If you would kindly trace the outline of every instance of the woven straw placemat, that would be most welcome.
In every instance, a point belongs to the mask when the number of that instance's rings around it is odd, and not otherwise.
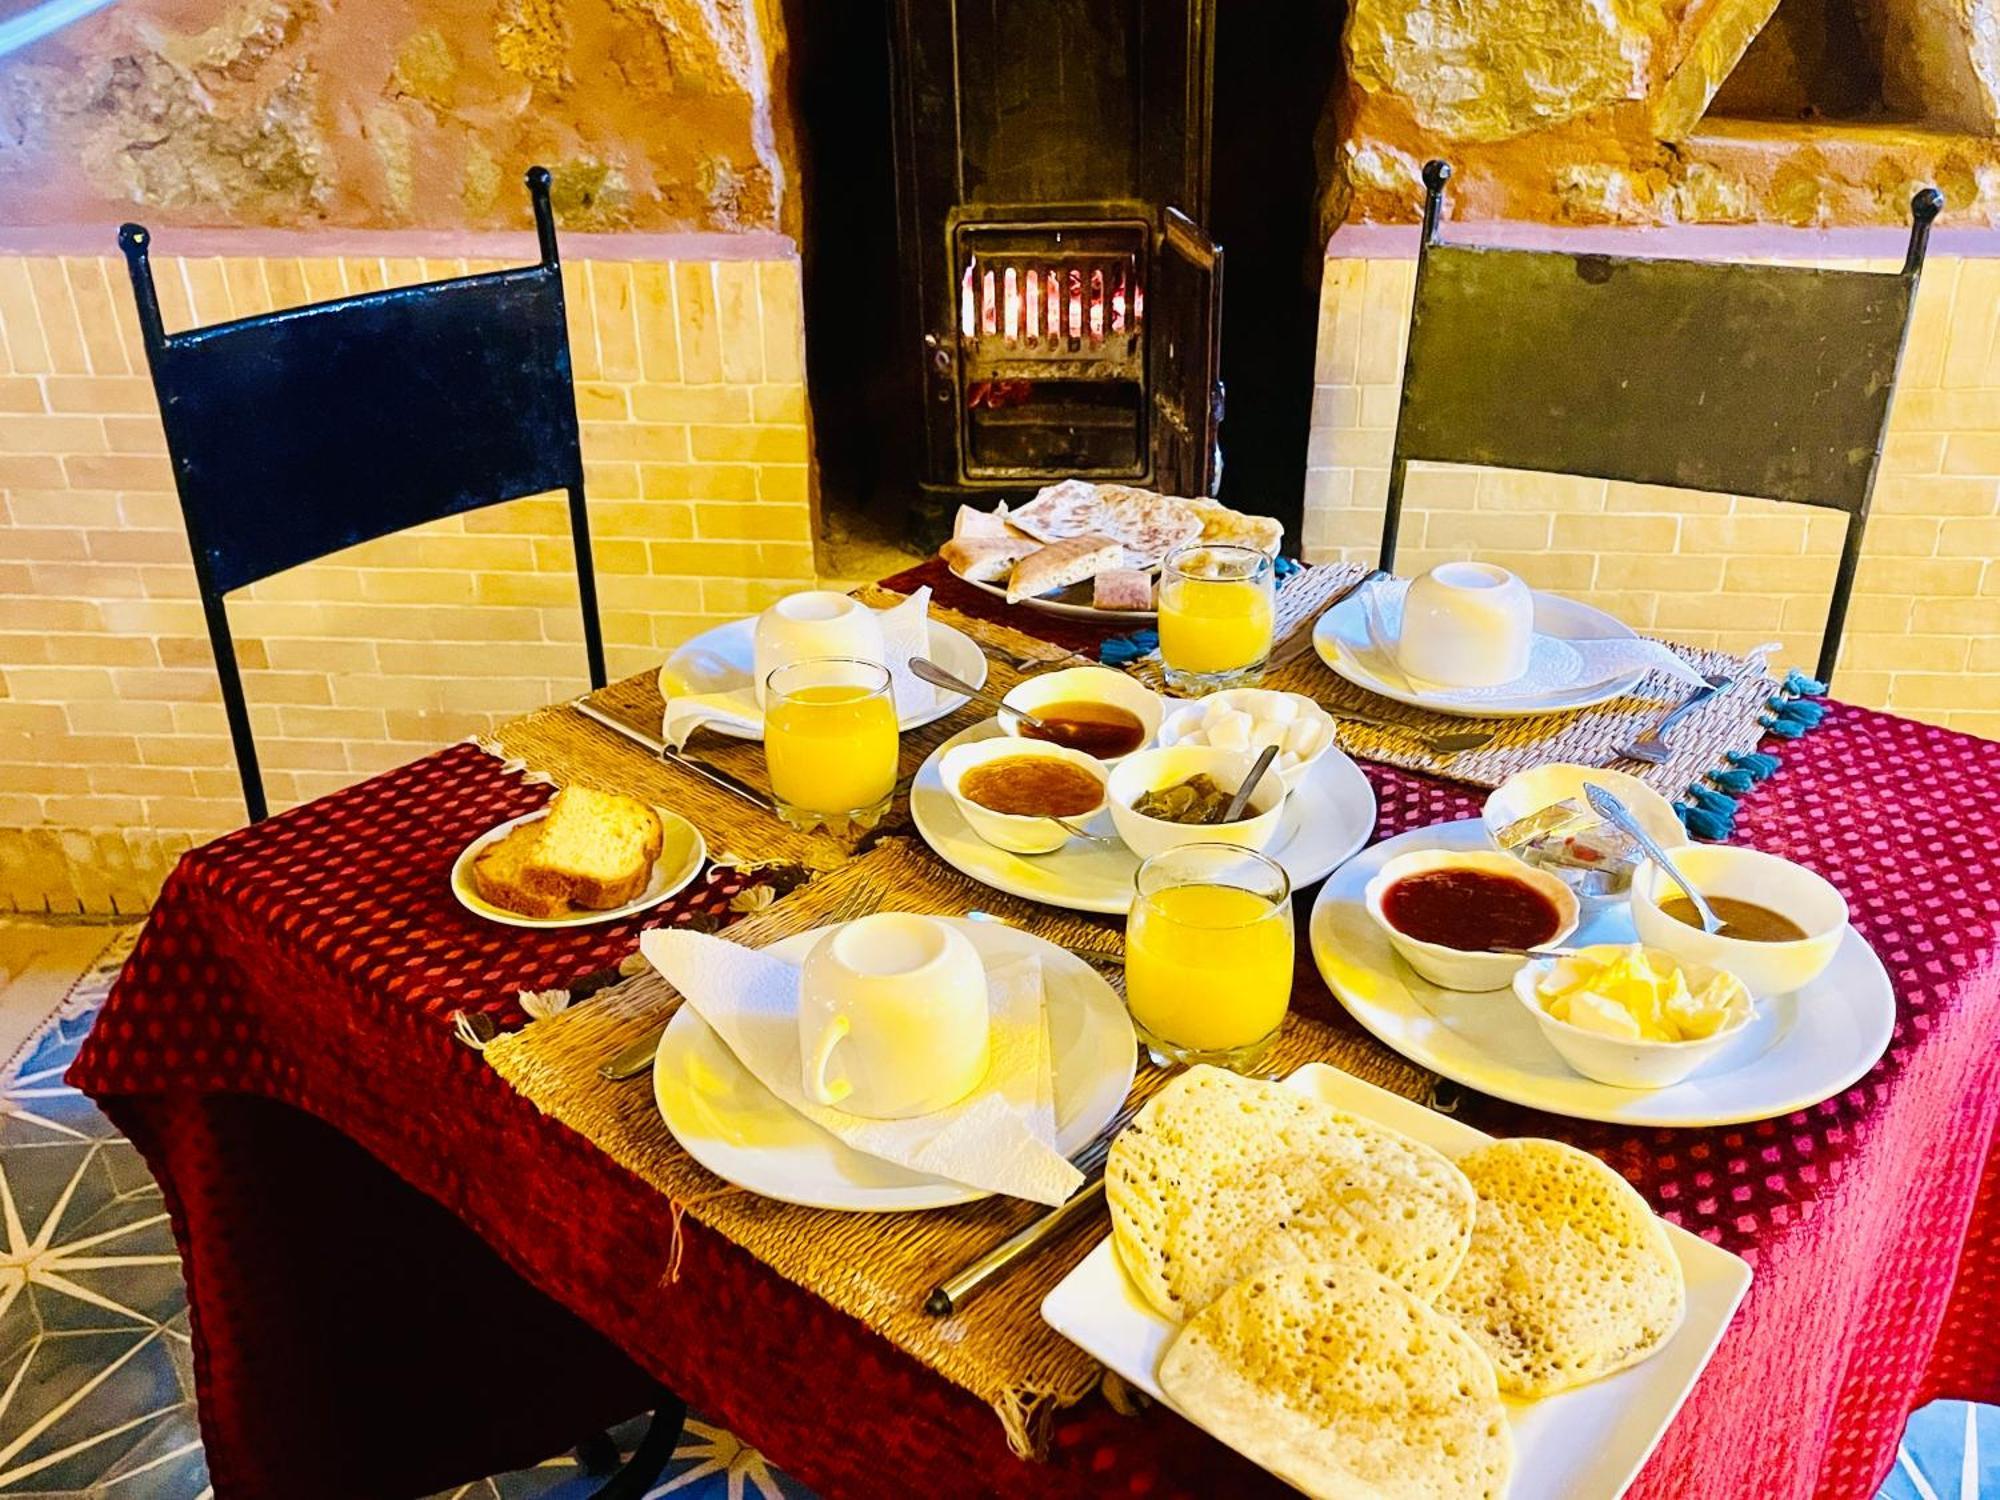
[[[1729,674],[1735,684],[1675,726],[1670,759],[1658,766],[1617,758],[1615,751],[1685,698],[1688,686],[1658,672],[1648,676],[1635,692],[1586,709],[1524,718],[1463,718],[1410,707],[1352,685],[1325,665],[1309,643],[1313,626],[1331,599],[1370,570],[1361,563],[1334,563],[1305,568],[1285,585],[1278,597],[1273,659],[1283,658],[1293,644],[1305,649],[1265,674],[1262,685],[1309,695],[1337,715],[1343,708],[1398,722],[1425,734],[1490,729],[1497,737],[1483,748],[1446,755],[1431,754],[1413,737],[1354,721],[1338,721],[1339,743],[1352,755],[1491,788],[1521,771],[1556,762],[1614,767],[1634,775],[1673,801],[1726,761],[1728,752],[1753,751],[1766,732],[1760,721],[1778,684],[1747,658],[1665,642],[1701,674]],[[1134,667],[1156,686],[1164,686],[1156,653]]]
[[[741,1246],[781,1275],[863,1322],[925,1365],[992,1405],[1018,1454],[1043,1454],[1050,1414],[1090,1393],[1101,1375],[1097,1363],[1042,1322],[1038,1304],[1104,1233],[1105,1221],[1068,1233],[1013,1270],[957,1315],[937,1319],[921,1310],[926,1294],[938,1281],[1044,1211],[1032,1204],[998,1197],[959,1207],[904,1214],[839,1213],[780,1204],[728,1186],[693,1161],[670,1136],[644,1079],[614,1085],[597,1076],[600,1063],[672,1014],[680,1000],[664,981],[648,973],[487,1045],[484,1055],[496,1071],[543,1112],[581,1134],[664,1195],[661,1212],[683,1213]],[[880,909],[949,914],[984,908],[1060,943],[1117,950],[1118,924],[1019,901],[959,876],[904,839],[891,838],[728,930],[728,937],[755,946]],[[1436,1080],[1371,1041],[1294,1012],[1269,1056],[1267,1071],[1280,1076],[1309,1061],[1325,1061],[1411,1098],[1425,1099]],[[1157,1089],[1168,1075],[1144,1065],[1135,1084],[1135,1098]]]
[[[494,753],[563,784],[577,781],[638,796],[686,815],[702,831],[713,857],[736,863],[783,861],[817,870],[835,867],[850,857],[859,841],[819,832],[802,834],[763,810],[635,744],[564,703],[539,710],[500,726],[483,743]],[[987,690],[1002,695],[1026,676],[1063,662],[1082,663],[1065,649],[1012,628],[933,605],[931,617],[961,630],[978,643],[988,658]],[[901,735],[897,796],[876,834],[908,828],[908,785],[925,759],[950,737],[991,715],[975,701],[933,723]],[[592,706],[658,739],[664,707],[655,671],[645,671],[587,695]],[[686,752],[768,795],[770,785],[763,743],[736,739],[701,729],[691,738]],[[904,596],[870,585],[855,595],[876,608],[886,608]]]

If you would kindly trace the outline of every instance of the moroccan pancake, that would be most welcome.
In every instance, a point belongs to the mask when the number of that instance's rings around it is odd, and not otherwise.
[[[1674,1333],[1685,1311],[1685,1288],[1681,1267],[1662,1223],[1630,1185],[1593,1156],[1553,1140],[1519,1139],[1494,1142],[1458,1159],[1479,1198],[1471,1247],[1436,1305],[1463,1326],[1495,1362],[1502,1390],[1528,1399],[1546,1396],[1626,1368],[1648,1357]]]
[[[1362,1265],[1429,1301],[1450,1280],[1469,1243],[1476,1203],[1471,1187],[1453,1164],[1433,1149],[1274,1083],[1204,1066],[1191,1069],[1159,1092],[1112,1143],[1105,1172],[1115,1251],[1129,1276],[1161,1315],[1180,1322],[1245,1277],[1285,1265],[1331,1262]]]
[[[1319,1500],[1457,1500],[1504,1495],[1513,1461],[1512,1439],[1490,1361],[1464,1332],[1396,1284],[1357,1265],[1339,1264],[1277,1267],[1239,1283],[1189,1320],[1161,1361],[1160,1386],[1182,1411],[1220,1439]]]

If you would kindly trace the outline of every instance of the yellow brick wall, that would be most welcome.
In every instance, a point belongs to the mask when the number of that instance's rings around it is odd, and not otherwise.
[[[133,910],[147,902],[180,850],[242,821],[239,790],[188,552],[122,262],[100,258],[0,256],[0,909]],[[594,259],[564,266],[604,629],[613,676],[654,664],[691,632],[762,606],[814,577],[798,264],[791,259],[646,262]],[[351,549],[232,595],[230,612],[273,807],[313,798],[587,685],[565,502],[530,497]],[[368,289],[464,273],[483,264],[444,259],[155,259],[169,330]]]
[[[2000,260],[1936,256],[1924,270],[1835,685],[1839,697],[2000,739],[2000,495]],[[1615,482],[1461,467],[1411,466],[1397,569],[1406,573],[1473,554],[1507,565],[1539,586],[1591,601],[1638,627],[1687,642],[1736,650],[1779,641],[1781,662],[1812,668],[1840,544],[1841,516],[1796,506]],[[1411,258],[1329,258],[1323,283],[1304,536],[1308,557],[1373,559],[1379,537],[1414,275]]]

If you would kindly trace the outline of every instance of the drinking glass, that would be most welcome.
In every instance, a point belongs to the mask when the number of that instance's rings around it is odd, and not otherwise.
[[[1261,853],[1226,844],[1199,843],[1168,850],[1143,861],[1135,878],[1135,897],[1128,916],[1125,972],[1127,1005],[1142,1039],[1161,1065],[1210,1063],[1244,1072],[1255,1065],[1275,1038],[1287,1013],[1293,980],[1294,928],[1289,879],[1281,866]]]
[[[798,828],[867,829],[878,823],[888,808],[898,769],[898,723],[887,669],[876,663],[853,658],[829,657],[799,661],[772,671],[765,682],[765,750],[773,794],[781,818]]]
[[[1257,548],[1219,544],[1195,544],[1172,552],[1163,562],[1158,613],[1160,647],[1168,686],[1180,694],[1195,695],[1232,687],[1255,685],[1271,649],[1274,624],[1274,572],[1272,558]]]

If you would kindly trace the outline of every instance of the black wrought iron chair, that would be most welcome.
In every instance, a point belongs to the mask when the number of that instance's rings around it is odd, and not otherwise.
[[[386,290],[165,334],[148,257],[152,237],[142,225],[119,229],[175,476],[249,817],[263,820],[267,805],[223,597],[238,588],[359,542],[511,499],[557,489],[567,490],[590,681],[601,688],[605,675],[558,251],[546,169],[527,173],[541,253],[535,265]]]
[[[1433,159],[1423,170],[1427,198],[1379,556],[1383,568],[1394,564],[1407,467],[1412,460],[1572,474],[1800,503],[1845,513],[1845,537],[1822,640],[1817,677],[1828,680],[1837,659],[1902,351],[1931,225],[1944,203],[1934,187],[1915,194],[1906,260],[1895,274],[1446,245],[1438,236],[1449,165]]]
[[[535,265],[358,295],[166,335],[149,263],[150,233],[137,223],[119,229],[189,537],[249,818],[260,822],[268,812],[224,598],[240,587],[359,542],[523,496],[561,489],[567,492],[591,686],[606,681],[549,172],[537,166],[525,174],[541,250]],[[640,1500],[672,1456],[685,1419],[685,1405],[664,1388],[648,1429],[624,1467],[609,1436],[597,1433],[580,1443],[577,1456],[590,1473],[610,1476],[596,1500]]]

